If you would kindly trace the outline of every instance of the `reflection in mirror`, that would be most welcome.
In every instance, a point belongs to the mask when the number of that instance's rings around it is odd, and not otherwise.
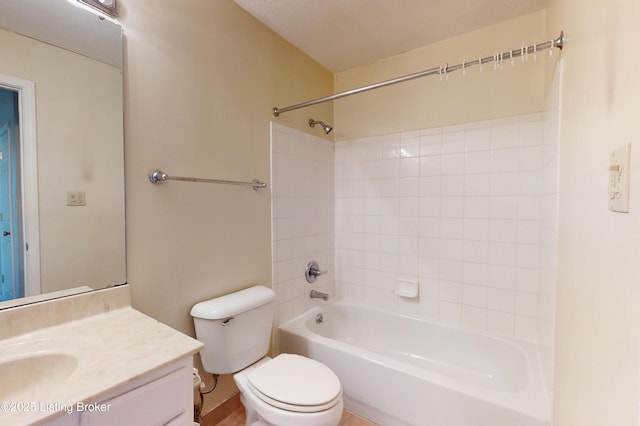
[[[85,291],[126,282],[125,258],[122,57],[121,29],[116,23],[101,19],[66,0],[0,0],[0,45],[3,49],[0,64],[0,308],[48,297],[60,297],[70,292]]]

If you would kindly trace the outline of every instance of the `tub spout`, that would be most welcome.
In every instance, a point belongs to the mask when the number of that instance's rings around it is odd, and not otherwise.
[[[315,290],[311,290],[310,294],[310,298],[315,299],[321,299],[324,301],[328,301],[329,297],[330,296],[326,293],[320,292]]]

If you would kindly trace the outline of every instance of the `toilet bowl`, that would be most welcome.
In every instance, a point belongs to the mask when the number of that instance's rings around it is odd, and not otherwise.
[[[265,356],[269,349],[275,302],[275,292],[263,286],[256,286],[197,304],[191,310],[197,338],[205,344],[200,354],[204,370],[213,374],[232,374],[241,394],[241,400],[247,412],[247,426],[335,426],[339,424],[343,410],[342,389],[338,378],[329,368],[319,362],[299,355],[281,354],[272,359]]]
[[[273,359],[266,357],[249,367],[232,376],[241,393],[241,400],[247,412],[247,426],[336,426],[342,417],[343,409],[342,390],[339,381],[333,372],[321,363],[298,355],[282,354]]]

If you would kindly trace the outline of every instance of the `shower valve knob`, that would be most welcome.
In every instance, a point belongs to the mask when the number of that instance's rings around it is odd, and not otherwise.
[[[327,274],[328,271],[321,271],[317,262],[315,261],[310,261],[307,266],[305,270],[305,277],[308,283],[312,283],[316,280],[318,276],[322,275]]]

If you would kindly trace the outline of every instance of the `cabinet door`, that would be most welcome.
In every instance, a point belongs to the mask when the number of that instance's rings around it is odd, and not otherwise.
[[[118,396],[96,403],[81,408],[80,426],[127,426],[132,425],[158,426],[165,425],[184,411],[186,396],[184,391],[185,375],[191,373],[182,368],[163,377]]]

